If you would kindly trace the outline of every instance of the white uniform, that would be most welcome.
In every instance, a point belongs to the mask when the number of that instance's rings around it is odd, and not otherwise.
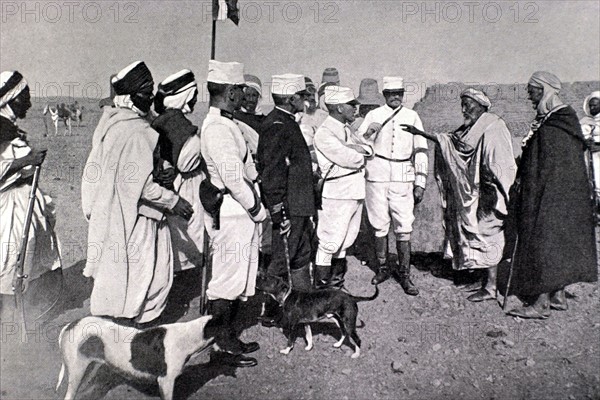
[[[365,194],[365,156],[352,146],[359,146],[366,150],[369,155],[373,154],[371,147],[363,144],[359,144],[354,140],[350,128],[332,117],[328,117],[317,131],[314,137],[314,145],[319,165],[323,175],[327,175],[323,188],[322,209],[319,213],[319,220],[317,231],[319,242],[316,258],[316,265],[331,265],[332,258],[344,258],[346,250],[353,244],[359,232],[363,205]]]
[[[400,125],[405,124],[412,125],[423,131],[422,122],[416,112],[404,107],[384,126],[380,132],[369,139],[364,139],[363,135],[371,123],[375,122],[382,124],[393,114],[394,110],[386,104],[367,114],[356,135],[368,144],[372,145],[375,156],[366,163],[366,175],[366,204],[369,220],[375,231],[377,237],[386,237],[392,222],[396,240],[409,241],[414,219],[414,204],[413,189],[415,185],[425,188],[428,168],[427,143],[426,139],[403,130]]]
[[[224,198],[220,213],[220,230],[214,230],[212,217],[205,212],[205,225],[211,241],[212,259],[212,276],[207,289],[207,296],[209,300],[221,299],[234,300],[238,298],[244,299],[255,294],[255,289],[258,261],[258,247],[259,231],[257,222],[265,219],[266,213],[258,198],[256,187],[253,183],[257,176],[252,158],[240,130],[234,121],[222,116],[218,108],[211,107],[201,129],[201,152],[206,162],[212,183],[219,188],[226,188],[229,192]]]

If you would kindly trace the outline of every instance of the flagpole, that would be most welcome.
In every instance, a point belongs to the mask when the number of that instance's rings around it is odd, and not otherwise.
[[[212,26],[212,32],[211,51],[211,59],[213,60],[215,59],[215,55],[216,31],[216,21],[213,17]]]

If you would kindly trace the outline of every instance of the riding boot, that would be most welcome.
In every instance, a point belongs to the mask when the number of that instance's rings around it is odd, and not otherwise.
[[[346,258],[333,258],[332,261],[332,275],[330,281],[330,287],[337,288],[342,288],[344,283],[344,278],[347,271],[347,262]]]
[[[329,283],[331,279],[332,269],[332,265],[315,265],[314,275],[315,275],[314,283],[315,289],[325,289],[329,288]]]
[[[267,274],[267,269],[271,261],[271,254],[269,254],[259,251],[258,260],[258,268],[257,279],[259,280],[264,278]]]
[[[209,312],[213,317],[207,324],[205,330],[207,336],[213,336],[220,351],[216,352],[211,355],[211,359],[236,367],[249,367],[257,365],[256,359],[243,356],[243,350],[239,342],[233,338],[231,332],[233,328],[231,316],[232,315],[233,301],[222,299],[209,300]]]
[[[311,269],[311,264],[309,263],[300,268],[292,269],[290,271],[291,275],[290,277],[292,285],[292,289],[297,291],[304,292],[308,292],[312,291],[313,287],[310,269]]]
[[[404,291],[408,295],[415,296],[419,294],[418,289],[414,285],[410,277],[410,268],[411,246],[410,241],[397,241],[397,247],[399,263],[398,275],[400,284]]]
[[[388,264],[387,260],[388,256],[388,242],[387,235],[383,237],[375,237],[376,252],[378,265],[378,271],[376,275],[372,278],[371,282],[373,285],[377,285],[385,281],[390,278],[391,274]]]
[[[248,354],[256,351],[260,349],[259,343],[255,342],[250,342],[246,343],[240,340],[239,337],[238,332],[236,331],[234,322],[239,312],[241,305],[241,301],[238,299],[233,301],[231,316],[231,324],[229,325],[230,329],[229,331],[231,339],[236,341],[240,344],[243,354]]]

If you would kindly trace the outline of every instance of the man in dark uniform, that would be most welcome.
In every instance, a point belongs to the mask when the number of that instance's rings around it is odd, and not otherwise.
[[[288,280],[283,234],[287,237],[292,275],[292,283],[295,289],[307,291],[311,288],[310,270],[311,252],[311,241],[314,228],[312,218],[316,213],[310,153],[294,115],[303,110],[306,93],[304,75],[286,74],[272,76],[272,92],[275,108],[267,116],[261,127],[257,157],[257,167],[261,180],[261,187],[263,198],[269,210],[273,223],[272,260],[267,271],[267,280],[278,279]]]

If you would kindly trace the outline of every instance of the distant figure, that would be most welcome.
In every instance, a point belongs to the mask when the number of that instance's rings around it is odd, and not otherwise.
[[[316,171],[318,163],[315,151],[313,145],[314,136],[317,130],[328,116],[328,112],[318,108],[316,97],[316,87],[310,78],[305,77],[305,84],[307,93],[303,112],[297,114],[298,122],[303,136],[311,154],[311,158],[313,165],[313,170]]]
[[[517,243],[513,265],[513,273],[509,295],[516,295],[526,300],[530,305],[511,310],[508,314],[524,318],[544,319],[549,317],[550,309],[567,310],[567,304],[564,289],[567,285],[579,282],[595,282],[597,278],[596,252],[592,203],[584,159],[586,144],[576,113],[570,106],[563,104],[558,95],[563,85],[556,76],[547,72],[536,72],[531,77],[527,87],[529,98],[537,114],[530,131],[523,141],[523,151],[517,175],[514,214],[513,218],[517,221]]]
[[[240,110],[236,110],[234,114],[234,119],[238,125],[253,157],[256,158],[258,143],[260,132],[260,126],[266,116],[260,111],[259,102],[262,97],[262,84],[259,78],[253,75],[244,74],[246,86],[244,88],[244,96],[242,102],[242,106]]]
[[[357,101],[360,103],[358,107],[358,115],[354,122],[350,126],[354,133],[356,132],[364,120],[365,116],[371,111],[385,104],[385,97],[379,92],[377,80],[370,78],[361,79],[359,90],[359,94]]]
[[[58,125],[59,121],[63,121],[65,128],[65,136],[72,135],[72,121],[77,122],[77,128],[81,124],[84,107],[79,105],[77,101],[72,104],[66,105],[65,103],[57,104],[54,108],[47,103],[43,110],[43,115],[50,114],[55,130],[55,136],[58,136]]]
[[[341,85],[340,81],[339,72],[336,67],[328,67],[323,71],[321,83],[317,91],[318,97],[318,105],[321,110],[328,112],[327,108],[324,101],[324,91],[327,86],[333,85],[337,86]]]
[[[594,91],[584,101],[583,108],[586,116],[579,121],[581,125],[584,137],[588,143],[589,150],[586,154],[586,159],[590,173],[594,188],[595,208],[597,217],[600,213],[600,91]]]
[[[0,225],[0,295],[14,295],[12,285],[21,245],[31,189],[34,167],[42,164],[46,155],[46,150],[32,149],[26,139],[25,132],[19,129],[16,124],[17,119],[23,119],[31,105],[28,83],[18,71],[5,71],[0,74]],[[51,198],[38,189],[35,194],[35,200],[23,273],[29,277],[24,280],[25,289],[31,281],[48,271],[61,268],[59,244],[54,232],[55,219],[54,210]]]
[[[71,118],[75,121],[77,122],[77,127],[80,127],[81,122],[82,122],[84,106],[80,106],[78,102],[76,100],[75,102],[67,106],[68,108],[71,112]]]

